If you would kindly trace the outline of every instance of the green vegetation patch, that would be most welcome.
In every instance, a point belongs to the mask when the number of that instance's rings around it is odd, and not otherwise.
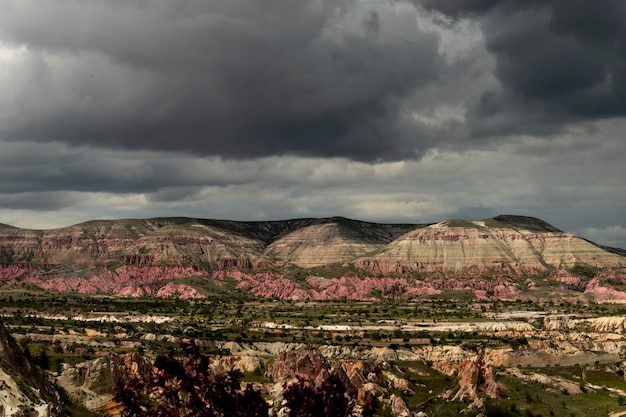
[[[626,392],[626,382],[624,379],[624,375],[623,371],[617,372],[610,371],[606,366],[598,366],[593,369],[586,369],[584,373],[584,379],[587,383],[598,386],[617,389]]]
[[[497,401],[498,409],[507,413],[506,415],[515,416],[519,415],[524,416],[560,416],[564,417],[581,416],[587,417],[606,416],[612,412],[626,409],[620,405],[619,396],[607,390],[593,390],[574,395],[565,389],[532,381],[524,381],[516,377],[505,375],[498,375],[498,380],[503,388],[503,398]],[[575,375],[570,374],[568,379],[575,380]]]
[[[596,276],[596,275],[600,270],[600,268],[595,267],[591,265],[583,264],[575,264],[570,270],[571,273],[584,279],[590,279]]]

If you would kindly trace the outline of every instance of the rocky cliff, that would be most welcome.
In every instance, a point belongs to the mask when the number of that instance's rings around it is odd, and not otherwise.
[[[559,230],[538,219],[520,216],[500,216],[480,221],[448,220],[432,225],[381,224],[338,218],[256,222],[242,222],[177,218],[163,218],[139,220],[91,221],[64,228],[49,230],[29,230],[0,225],[0,285],[5,288],[32,284],[44,290],[141,296],[148,294],[165,297],[175,296],[193,298],[202,297],[202,292],[180,279],[199,277],[208,285],[219,286],[227,279],[236,279],[240,289],[265,297],[326,299],[347,297],[357,299],[401,293],[407,296],[439,293],[446,290],[475,292],[478,297],[493,293],[501,297],[514,296],[522,287],[535,288],[535,282],[522,285],[510,277],[531,273],[549,274],[582,266],[586,275],[613,267],[621,281],[620,268],[626,264],[626,258],[573,235]],[[589,296],[617,297],[622,295],[610,293],[604,278],[599,277],[594,287],[589,289]]]
[[[95,410],[120,411],[113,400],[115,387],[121,383],[127,382],[130,377],[137,376],[146,380],[152,375],[152,366],[150,362],[137,353],[119,355],[110,353],[105,356],[92,360],[83,362],[73,366],[67,366],[57,378],[57,383],[66,390],[73,400],[90,409]]]
[[[21,350],[13,338],[7,331],[0,320],[0,415],[8,417],[12,416],[19,417],[33,416],[44,417],[54,417],[62,415],[63,409],[60,397],[47,380],[31,362],[24,357]]]

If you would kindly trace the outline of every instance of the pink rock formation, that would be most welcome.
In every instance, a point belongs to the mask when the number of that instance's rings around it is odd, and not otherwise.
[[[434,288],[431,283],[407,278],[389,277],[371,277],[361,278],[353,275],[330,279],[312,276],[306,279],[307,285],[305,289],[299,284],[278,274],[262,273],[251,275],[243,273],[232,273],[224,274],[213,274],[214,278],[233,278],[239,281],[238,288],[249,292],[254,295],[266,298],[328,300],[335,299],[370,300],[375,299],[379,296],[388,297],[407,297],[441,293],[439,289]]]
[[[170,267],[146,267],[122,266],[113,271],[106,269],[95,269],[88,272],[85,277],[66,276],[61,274],[47,275],[43,272],[36,272],[29,276],[28,282],[47,290],[63,292],[71,291],[94,294],[99,293],[128,294],[128,288],[146,287],[154,283],[168,279],[177,279],[197,275],[197,269],[193,267],[174,266]],[[131,292],[140,294],[151,292],[148,288],[138,289]]]
[[[321,383],[330,373],[338,375],[348,390],[357,389],[357,397],[361,399],[361,404],[373,393],[378,393],[384,391],[381,387],[382,384],[394,385],[386,378],[380,366],[374,362],[358,360],[328,362],[318,351],[304,350],[289,351],[280,353],[274,362],[269,365],[266,375],[274,381],[282,383],[299,377],[307,379],[317,384]]]
[[[201,294],[195,289],[187,285],[177,284],[171,282],[160,288],[157,292],[155,296],[162,298],[169,298],[192,299],[198,299],[205,298],[205,296]]]
[[[318,351],[306,350],[299,350],[290,352],[282,352],[268,368],[266,375],[275,381],[284,381],[299,377],[315,380],[322,371],[328,372],[331,367],[327,361]]]
[[[554,280],[561,282],[567,285],[567,286],[575,288],[578,287],[581,282],[581,278],[571,273],[566,270],[559,270],[554,275]]]
[[[592,295],[596,301],[613,302],[622,302],[626,301],[626,292],[616,290],[613,288],[602,284],[602,280],[599,278],[594,278],[586,283],[584,293],[587,294]]]

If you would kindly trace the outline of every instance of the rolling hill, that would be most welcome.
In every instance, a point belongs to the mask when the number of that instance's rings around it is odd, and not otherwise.
[[[11,290],[21,288],[130,296],[156,295],[163,296],[204,297],[217,288],[227,294],[226,281],[231,283],[231,289],[263,297],[327,299],[344,297],[365,299],[402,291],[407,297],[451,291],[467,291],[479,296],[546,296],[552,291],[564,291],[575,298],[577,292],[621,298],[626,259],[618,249],[603,248],[577,236],[560,230],[539,219],[522,216],[502,215],[491,219],[475,220],[448,219],[434,224],[385,224],[365,222],[338,217],[249,222],[182,218],[95,220],[63,228],[48,230],[29,230],[0,224],[0,289]]]

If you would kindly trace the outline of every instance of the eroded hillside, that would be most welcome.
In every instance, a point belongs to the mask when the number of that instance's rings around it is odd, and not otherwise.
[[[479,221],[449,220],[429,225],[381,224],[338,218],[251,222],[171,218],[137,220],[91,221],[65,228],[41,231],[0,226],[0,280],[3,291],[26,287],[33,290],[144,296],[201,298],[211,294],[235,290],[266,298],[301,299],[336,299],[343,298],[367,300],[390,296],[416,297],[451,291],[472,293],[477,299],[494,296],[507,298],[549,296],[554,283],[571,298],[583,296],[626,299],[622,289],[626,282],[623,268],[626,258],[534,218],[519,216],[499,216]],[[577,285],[562,281],[564,274],[578,279]]]

